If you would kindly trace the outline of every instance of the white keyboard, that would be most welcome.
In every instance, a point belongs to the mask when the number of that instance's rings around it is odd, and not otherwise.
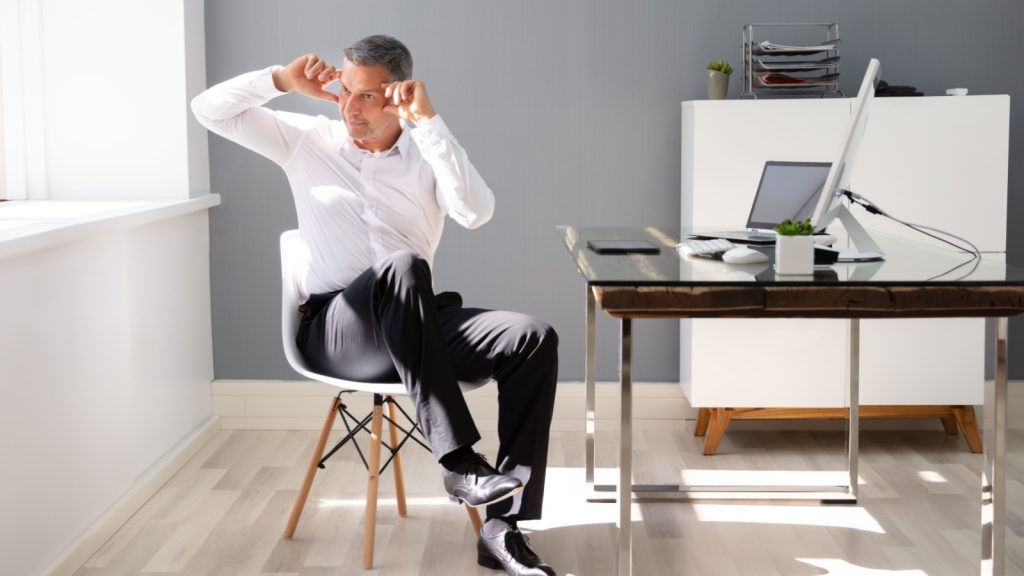
[[[727,251],[735,247],[733,243],[724,239],[710,239],[706,240],[688,240],[677,245],[677,249],[680,254],[684,256],[690,256],[719,259]]]

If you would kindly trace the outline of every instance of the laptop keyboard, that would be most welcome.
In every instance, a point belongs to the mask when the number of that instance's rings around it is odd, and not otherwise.
[[[720,258],[727,251],[735,247],[733,243],[727,240],[721,239],[710,239],[708,240],[691,240],[685,241],[677,245],[677,249],[679,253],[685,256],[692,256],[710,258]]]

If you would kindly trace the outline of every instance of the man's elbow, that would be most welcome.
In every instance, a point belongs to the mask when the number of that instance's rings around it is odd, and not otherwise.
[[[490,214],[486,215],[470,215],[460,214],[456,219],[463,227],[472,230],[480,227],[487,223],[490,219]]]
[[[212,122],[212,118],[208,114],[204,113],[204,100],[205,92],[197,95],[190,100],[190,109],[193,115],[202,126],[209,128]]]
[[[456,214],[452,214],[453,217],[459,224],[468,229],[476,229],[490,221],[494,212],[494,207],[493,202],[486,207],[475,212],[460,212]]]

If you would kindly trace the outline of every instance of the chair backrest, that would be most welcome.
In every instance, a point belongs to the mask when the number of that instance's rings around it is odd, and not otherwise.
[[[308,261],[307,250],[297,230],[290,230],[283,233],[280,238],[282,293],[282,340],[284,352],[290,366],[302,375],[312,379],[319,379],[317,374],[310,370],[295,341],[301,318],[299,310],[299,296],[300,276],[304,262]]]

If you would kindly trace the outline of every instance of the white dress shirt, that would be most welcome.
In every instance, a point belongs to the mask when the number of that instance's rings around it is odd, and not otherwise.
[[[379,259],[403,249],[422,256],[431,265],[443,231],[445,213],[466,228],[475,228],[487,222],[493,214],[494,196],[439,115],[411,129],[405,127],[393,148],[377,154],[359,148],[352,142],[342,121],[268,109],[261,105],[283,93],[275,88],[272,73],[276,66],[242,75],[210,88],[192,100],[192,110],[199,122],[209,130],[265,156],[283,168],[290,183],[298,217],[299,233],[307,248],[306,261],[295,263],[301,271],[298,289],[301,303],[311,294],[340,290]]]

